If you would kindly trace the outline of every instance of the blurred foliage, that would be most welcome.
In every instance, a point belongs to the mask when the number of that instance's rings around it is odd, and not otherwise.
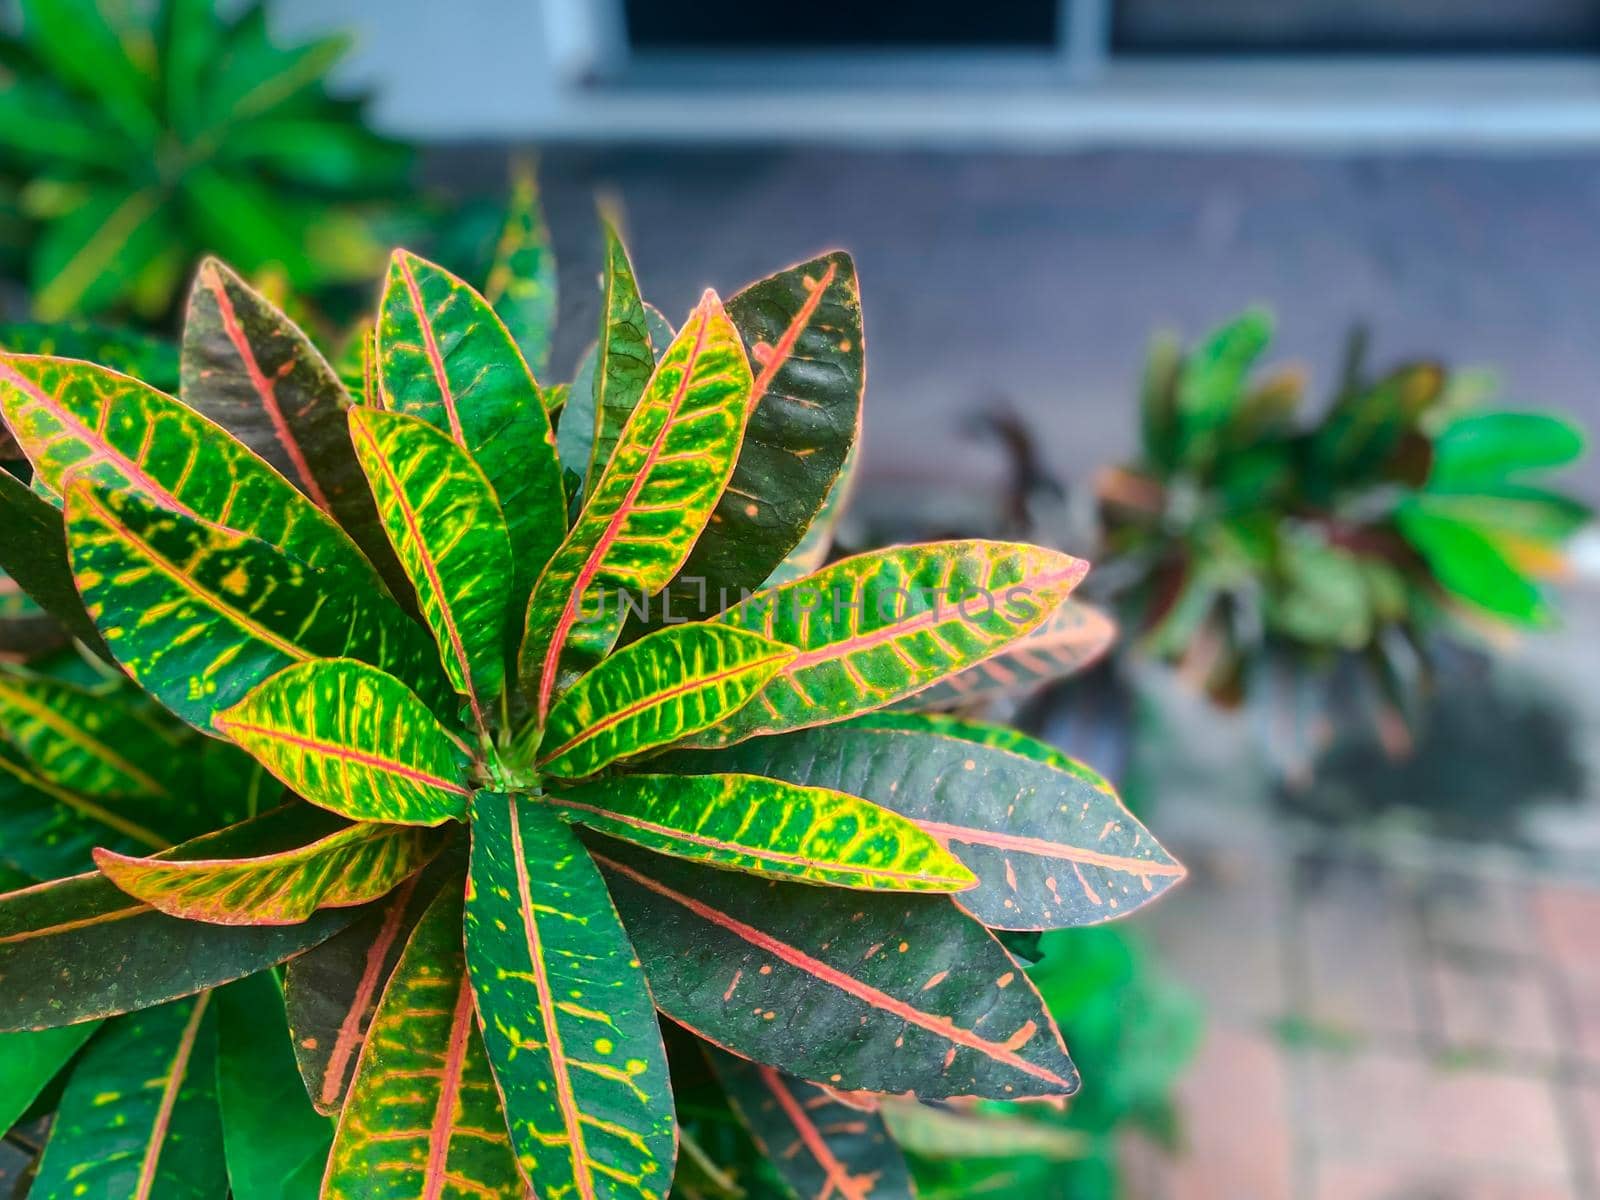
[[[967,1111],[891,1108],[890,1125],[914,1166],[920,1200],[1026,1196],[1033,1200],[1112,1200],[1119,1195],[1118,1145],[1125,1136],[1136,1133],[1173,1152],[1181,1152],[1181,1136],[1170,1095],[1198,1046],[1204,1021],[1197,999],[1165,975],[1140,939],[1120,928],[1104,925],[1047,932],[1038,938],[1039,959],[1029,970],[1084,1076],[1086,1086],[1058,1112],[1044,1105],[983,1103]]]
[[[1585,446],[1581,431],[1560,416],[1491,409],[1492,380],[1430,362],[1411,363],[1379,376],[1367,372],[1360,337],[1353,339],[1338,391],[1319,419],[1305,418],[1306,381],[1297,370],[1254,373],[1272,333],[1269,317],[1255,310],[1225,325],[1187,352],[1169,338],[1156,341],[1146,365],[1141,396],[1141,458],[1101,474],[1097,488],[1104,546],[1120,610],[1147,649],[1180,666],[1218,702],[1234,706],[1256,690],[1280,726],[1306,733],[1290,741],[1290,766],[1309,757],[1298,748],[1326,725],[1330,669],[1355,660],[1386,747],[1406,749],[1439,639],[1494,627],[1541,628],[1555,618],[1543,583],[1563,568],[1565,543],[1592,515],[1585,505],[1535,482],[1539,475],[1577,460]]]
[[[374,220],[394,212],[410,171],[410,152],[364,127],[361,101],[330,96],[324,80],[348,47],[342,36],[282,47],[272,38],[262,6],[215,6],[207,0],[19,0],[11,22],[0,30],[0,268],[29,282],[34,314],[44,322],[114,313],[152,322],[169,312],[194,263],[209,252],[250,275],[279,275],[292,289],[312,291],[373,278],[381,267],[391,232],[375,228]]]

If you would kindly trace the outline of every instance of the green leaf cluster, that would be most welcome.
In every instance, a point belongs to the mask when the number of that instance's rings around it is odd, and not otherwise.
[[[896,547],[820,565],[860,419],[863,329],[853,262],[836,251],[761,279],[724,302],[708,291],[675,329],[643,301],[624,245],[608,226],[597,347],[570,384],[546,377],[555,274],[534,191],[517,195],[484,290],[403,249],[393,254],[354,390],[285,314],[217,259],[201,263],[188,303],[177,395],[87,362],[37,354],[0,355],[0,414],[29,467],[0,489],[0,565],[99,659],[57,677],[39,668],[0,674],[3,852],[38,885],[0,896],[0,1090],[16,1111],[55,1109],[33,1194],[278,1197],[668,1196],[680,1151],[679,1081],[697,1072],[772,1154],[766,1170],[803,1195],[827,1190],[839,1172],[885,1196],[910,1196],[911,1176],[878,1099],[1063,1099],[1079,1077],[1041,992],[993,932],[1093,925],[1139,910],[1184,873],[1095,772],[1016,732],[905,710],[918,696],[1083,623],[1068,601],[1087,564],[1029,545],[972,540]],[[1045,678],[1079,661],[1058,647],[1030,669]],[[859,1124],[825,1119],[824,1106],[868,1110]],[[702,1146],[691,1172],[722,1170]]]
[[[1227,323],[1187,351],[1170,339],[1157,339],[1147,360],[1141,392],[1141,457],[1100,475],[1098,491],[1105,552],[1118,560],[1118,603],[1151,650],[1182,667],[1221,702],[1238,703],[1258,675],[1312,675],[1333,662],[1364,663],[1383,726],[1400,739],[1439,636],[1491,625],[1538,628],[1554,619],[1544,583],[1562,570],[1564,544],[1592,515],[1586,506],[1552,488],[1542,477],[1582,456],[1585,437],[1569,420],[1555,415],[1489,408],[1481,379],[1422,360],[1379,374],[1368,371],[1356,339],[1335,394],[1320,413],[1306,413],[1306,382],[1298,370],[1257,371],[1270,340],[1271,321],[1256,310]]]
[[[273,33],[261,3],[238,6],[171,0],[21,0],[17,21],[0,32],[0,178],[7,178],[0,220],[32,288],[35,314],[45,322],[119,311],[150,319],[165,314],[196,257],[217,253],[250,275],[269,275],[298,290],[367,279],[384,255],[371,219],[404,184],[410,152],[363,126],[360,101],[330,95],[325,80],[348,46],[342,35],[286,46]]]

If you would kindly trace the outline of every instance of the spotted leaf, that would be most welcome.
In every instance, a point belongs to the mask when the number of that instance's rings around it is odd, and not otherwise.
[[[714,866],[819,884],[870,890],[950,892],[972,887],[977,879],[925,831],[891,811],[839,791],[794,785],[753,775],[725,774],[696,776],[632,775],[609,778],[551,794],[547,799],[565,815],[593,829],[650,849]]]
[[[472,457],[454,441],[419,418],[358,407],[349,413],[351,439],[383,514],[384,527],[417,596],[422,614],[433,632],[446,671],[456,691],[467,698],[475,727],[487,736],[491,712],[504,683],[512,553],[506,521],[492,487]]]
[[[532,799],[481,792],[474,798],[471,861],[466,909],[466,953],[487,1051],[502,1096],[519,1165],[534,1195],[659,1200],[670,1188],[675,1150],[674,1110],[661,1032],[643,974],[598,871],[575,836],[555,815]]]
[[[598,838],[591,845],[633,942],[640,950],[658,1008],[709,1040],[745,1057],[845,1091],[911,1092],[925,1099],[977,1096],[1006,1099],[1070,1095],[1079,1080],[1041,999],[1002,945],[942,897],[852,892],[715,872]]]
[[[347,531],[393,589],[404,584],[378,523],[378,514],[356,461],[344,420],[350,396],[337,370],[283,312],[216,258],[202,261],[189,296],[183,327],[181,396],[185,404],[221,425],[264,459]]]
[[[415,694],[390,675],[350,659],[330,659],[304,663],[273,676],[216,719],[217,729],[240,745],[296,793],[315,804],[355,820],[433,826],[464,815],[468,793],[468,757]]]
[[[915,1195],[907,1162],[878,1113],[861,1111],[840,1102],[832,1092],[768,1067],[707,1047],[708,1057],[734,1108],[778,1174],[797,1196],[810,1200],[836,1196],[841,1200],[912,1200]]]
[[[436,657],[425,635],[386,599],[337,574],[317,572],[257,539],[209,526],[178,513],[154,507],[134,495],[94,490],[84,481],[69,488],[66,509],[73,570],[83,597],[114,656],[141,686],[176,715],[202,729],[209,729],[215,716],[277,670],[308,658],[348,656],[369,662],[438,691]]]
[[[748,706],[688,744],[723,746],[749,737],[823,724],[890,704],[995,655],[1035,630],[1087,572],[1087,563],[1063,554],[1031,546],[985,541],[963,541],[891,548],[844,559],[807,578],[760,592],[713,619],[717,623],[756,632],[794,647],[798,652]]]
[[[564,489],[554,439],[536,384],[504,324],[482,296],[448,272],[405,251],[396,251],[391,262],[377,322],[378,372],[385,408],[418,417],[446,433],[475,459],[492,486],[507,522],[516,569],[514,590],[519,604],[566,531]]]
[[[438,846],[438,839],[413,826],[368,823],[348,824],[321,810],[295,804],[253,820],[250,857],[166,861],[97,850],[94,857],[102,873],[126,893],[171,916],[228,925],[280,925],[302,922],[319,908],[357,906],[380,897],[421,868]]]
[[[737,334],[714,293],[708,291],[656,368],[605,469],[586,501],[575,525],[540,578],[529,603],[519,664],[522,685],[542,724],[558,691],[597,663],[614,644],[625,616],[619,596],[650,597],[671,581],[704,526],[731,472],[746,420],[751,377]]]
[[[844,727],[752,741],[722,752],[672,758],[673,769],[713,771],[741,770],[807,785],[835,788],[868,798],[907,817],[940,840],[980,878],[978,887],[955,897],[955,902],[991,928],[1030,930],[1096,923],[1125,915],[1157,897],[1183,877],[1183,869],[1103,784],[1043,762],[942,732]]]
[[[341,1114],[321,1193],[323,1200],[407,1200],[469,1196],[477,1200],[513,1200],[524,1195],[500,1102],[477,1025],[472,987],[467,974],[461,935],[462,901],[458,887],[441,891],[415,928],[385,989],[360,1054],[355,1076]]]
[[[306,1091],[319,1113],[337,1114],[355,1071],[356,1061],[384,987],[399,960],[411,932],[430,902],[439,894],[438,862],[426,872],[402,882],[382,903],[369,906],[355,923],[288,962],[284,977],[284,996],[294,1051]]]
[[[613,220],[602,217],[605,247],[600,328],[591,387],[593,431],[585,480],[586,494],[591,493],[611,460],[624,429],[644,393],[656,364],[645,307],[640,296],[633,268]]]
[[[755,634],[701,624],[673,626],[649,635],[609,657],[565,693],[550,714],[538,755],[539,769],[558,777],[588,776],[610,763],[672,742],[716,723],[750,700],[794,652]]]
[[[734,590],[760,587],[817,521],[843,470],[857,436],[865,376],[861,303],[853,261],[847,253],[836,251],[783,270],[740,291],[728,301],[728,312],[743,341],[753,374],[749,423],[732,477],[708,526],[684,565],[682,575]],[[684,606],[699,590],[679,584],[673,599]]]
[[[261,539],[313,568],[376,580],[373,568],[333,520],[257,455],[199,412],[131,377],[75,360],[15,356],[0,358],[0,412],[35,469],[37,483],[54,495],[64,496],[70,481],[82,479],[105,489],[131,491],[148,502],[203,522]]]
[[[124,1018],[106,1027],[82,1055],[65,1088],[30,1195],[41,1200],[80,1200],[83,1196],[208,1200],[228,1190],[216,1096],[216,1033],[209,992]]]
[[[49,1028],[140,1010],[226,983],[283,962],[353,923],[360,910],[324,909],[298,925],[225,927],[170,917],[131,897],[97,872],[54,881],[0,897],[0,1030]],[[176,846],[162,856],[170,860],[218,858],[250,853],[254,839],[249,826],[235,826]],[[71,987],[63,987],[63,963],[67,972]]]
[[[1070,600],[1064,602],[1032,633],[991,658],[940,681],[900,703],[904,708],[919,710],[964,706],[1006,696],[1023,696],[1076,673],[1098,660],[1116,638],[1116,625],[1106,614],[1091,606]]]

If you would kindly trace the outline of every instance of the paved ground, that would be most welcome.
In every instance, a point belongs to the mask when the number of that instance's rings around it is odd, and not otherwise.
[[[1205,1044],[1180,1096],[1188,1149],[1172,1162],[1135,1146],[1129,1155],[1132,1200],[1593,1200],[1600,1195],[1600,857],[1595,843],[1600,787],[1594,675],[1600,594],[1575,594],[1570,629],[1557,638],[1530,644],[1496,675],[1504,712],[1550,701],[1572,722],[1573,773],[1527,759],[1549,748],[1494,746],[1409,770],[1410,791],[1385,798],[1368,795],[1364,816],[1337,827],[1290,814],[1237,764],[1250,756],[1246,730],[1212,721],[1188,698],[1166,695],[1158,707],[1171,742],[1144,776],[1156,797],[1148,819],[1191,868],[1191,880],[1141,921],[1171,970],[1205,999],[1210,1019]],[[1460,824],[1428,791],[1462,786],[1473,775],[1499,790],[1501,822]]]

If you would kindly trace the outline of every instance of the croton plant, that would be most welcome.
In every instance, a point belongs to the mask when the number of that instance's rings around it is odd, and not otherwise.
[[[1378,729],[1392,750],[1405,749],[1441,635],[1459,637],[1489,626],[1539,628],[1555,618],[1544,583],[1562,569],[1565,541],[1592,517],[1587,506],[1554,489],[1543,476],[1581,456],[1585,437],[1571,422],[1554,414],[1494,409],[1486,377],[1423,360],[1371,373],[1356,338],[1330,404],[1307,420],[1305,377],[1295,368],[1255,374],[1273,329],[1267,314],[1255,310],[1228,322],[1187,351],[1171,338],[1155,342],[1142,386],[1142,454],[1137,462],[1102,473],[1098,485],[1105,553],[1118,561],[1106,574],[1131,625],[1155,653],[1184,667],[1214,698],[1231,706],[1255,690],[1270,710],[1278,752],[1304,753],[1319,712],[1355,678],[1366,683]],[[1341,664],[1361,666],[1359,673],[1331,671]]]
[[[555,280],[542,220],[509,225],[490,294],[403,250],[393,255],[355,390],[286,317],[217,260],[198,268],[183,334],[179,396],[91,362],[23,353],[0,357],[0,410],[27,464],[0,476],[0,567],[75,636],[83,655],[0,674],[0,858],[21,888],[0,899],[0,1128],[53,1114],[30,1195],[56,1197],[666,1197],[682,1151],[686,1196],[741,1186],[693,1132],[709,1110],[738,1112],[784,1185],[806,1196],[909,1196],[913,1185],[880,1104],[1067,1098],[1080,1080],[1027,968],[1028,932],[1126,916],[1183,874],[1094,771],[1017,732],[916,711],[920,695],[965,695],[1017,670],[1049,673],[1085,562],[1042,548],[977,540],[893,547],[821,566],[860,415],[864,332],[852,259],[833,252],[758,281],[724,303],[709,290],[675,330],[641,299],[625,248],[607,226],[600,335],[574,386],[540,382]]]

